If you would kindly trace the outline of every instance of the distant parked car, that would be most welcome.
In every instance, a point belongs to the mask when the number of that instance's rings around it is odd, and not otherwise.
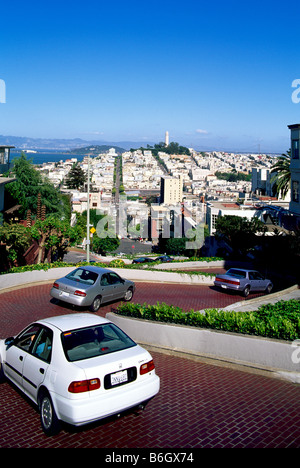
[[[39,406],[41,425],[46,435],[53,435],[59,432],[61,420],[71,425],[80,426],[119,413],[131,408],[142,407],[159,392],[160,380],[155,371],[155,366],[150,353],[137,344],[119,328],[107,319],[88,313],[79,314],[75,313],[40,320],[29,325],[15,337],[0,340],[0,379],[8,378],[28,397]]]
[[[115,272],[109,269],[92,266],[82,266],[74,270],[64,277],[56,280],[51,288],[50,295],[54,298],[78,306],[90,307],[92,312],[96,312],[100,307],[102,303],[124,299],[126,301],[131,301],[135,290],[135,286],[134,282],[122,278]]]
[[[162,255],[164,256],[160,256],[155,259],[155,261],[166,262],[172,262],[174,259],[166,255]]]
[[[141,258],[134,259],[132,262],[133,264],[142,263],[147,263],[154,262],[155,260],[149,257],[139,257]]]
[[[273,284],[271,280],[265,278],[262,274],[255,270],[240,269],[236,268],[230,268],[225,274],[221,275],[217,275],[214,282],[215,286],[225,289],[228,289],[237,291],[242,292],[246,298],[250,292],[263,291],[267,293],[271,292],[273,288]]]

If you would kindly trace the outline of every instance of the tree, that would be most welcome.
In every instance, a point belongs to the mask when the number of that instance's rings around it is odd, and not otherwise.
[[[15,177],[16,181],[6,185],[4,190],[9,193],[15,204],[21,205],[20,212],[21,216],[25,217],[28,210],[29,210],[33,213],[37,213],[38,194],[41,193],[41,205],[45,205],[47,214],[55,213],[61,217],[64,213],[64,205],[61,194],[59,192],[33,165],[31,161],[22,153],[19,158],[14,159],[14,164],[11,176]]]
[[[67,220],[60,220],[55,214],[47,217],[44,221],[38,220],[31,229],[31,234],[33,238],[37,240],[39,248],[37,263],[42,263],[43,254],[45,251],[45,259],[47,256],[47,251],[51,250],[51,260],[55,258],[55,260],[63,260],[63,257],[69,246],[79,241],[81,231],[76,227],[71,227]]]
[[[18,224],[12,224],[4,223],[3,226],[0,226],[0,242],[6,244],[6,256],[9,263],[17,262],[19,266],[20,265],[24,264],[24,254],[30,245],[31,239],[30,230],[22,225]],[[1,264],[5,264],[7,259],[1,259]]]
[[[277,196],[280,195],[284,200],[290,188],[291,180],[290,161],[291,163],[291,150],[288,150],[286,154],[283,154],[277,158],[277,160],[271,168],[271,172],[275,175],[271,178],[271,182],[274,183],[274,192]]]
[[[85,173],[81,167],[76,162],[70,170],[66,178],[65,182],[67,187],[71,189],[79,189],[83,186],[86,181],[87,177]]]
[[[239,256],[244,255],[256,244],[256,234],[259,233],[264,234],[267,228],[264,223],[257,218],[254,217],[249,220],[244,217],[229,215],[222,216],[218,216],[215,223],[216,232],[215,235],[216,238],[225,240],[232,249],[234,254]]]
[[[112,252],[116,250],[119,246],[120,242],[118,238],[113,238],[109,237],[101,238],[96,236],[93,240],[93,250],[98,253],[101,254],[105,254],[108,252]]]

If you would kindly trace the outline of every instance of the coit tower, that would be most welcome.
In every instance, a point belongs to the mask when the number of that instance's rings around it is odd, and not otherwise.
[[[167,130],[165,133],[165,145],[168,146],[169,144],[169,133]]]

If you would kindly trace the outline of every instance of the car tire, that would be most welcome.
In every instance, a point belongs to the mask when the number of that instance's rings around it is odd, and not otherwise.
[[[243,292],[243,296],[246,297],[249,295],[250,291],[250,286],[247,285],[244,289]]]
[[[124,298],[125,301],[128,302],[132,300],[133,296],[133,292],[132,288],[129,288],[126,292]]]
[[[5,380],[5,375],[3,369],[3,365],[1,361],[0,362],[0,383],[4,382]]]
[[[90,307],[90,309],[92,312],[96,312],[100,309],[102,300],[101,301],[101,296],[96,296],[92,303]]]
[[[268,294],[270,294],[273,288],[273,285],[271,284],[269,284],[266,289],[265,292]]]
[[[40,419],[42,428],[46,435],[51,436],[58,434],[60,430],[60,422],[56,414],[50,395],[45,391],[41,396],[39,400]]]

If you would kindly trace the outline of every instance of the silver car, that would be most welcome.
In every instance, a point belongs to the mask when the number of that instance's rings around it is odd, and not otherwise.
[[[225,289],[229,289],[242,292],[246,298],[250,292],[259,291],[264,291],[269,294],[273,288],[273,284],[270,280],[265,278],[262,274],[255,270],[251,270],[236,268],[231,268],[224,274],[220,275],[216,275],[214,283],[215,286]]]
[[[111,270],[94,266],[83,266],[77,268],[64,277],[55,281],[51,289],[50,294],[53,298],[78,306],[86,307],[90,307],[91,311],[96,312],[103,303],[119,300],[131,301],[135,290],[135,286],[134,282],[122,278],[115,272]]]

